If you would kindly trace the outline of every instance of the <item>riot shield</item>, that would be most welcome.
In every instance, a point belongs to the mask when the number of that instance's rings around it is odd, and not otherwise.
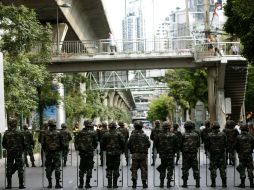
[[[15,162],[13,162],[12,175],[12,188],[19,188],[19,181],[18,174],[18,170],[17,166]],[[4,184],[6,190],[7,184],[7,175],[6,177],[7,171],[7,160],[8,154],[7,156],[7,152],[6,150],[4,158],[5,160],[4,167],[5,165],[4,170]],[[24,154],[22,154],[23,165],[24,175],[24,185],[26,185],[26,168],[24,162]]]
[[[94,154],[93,159],[94,163],[92,171],[92,177],[90,181],[90,185],[93,187],[98,187],[98,162],[99,156],[98,152],[99,152],[97,148],[95,151],[94,149]],[[76,155],[77,163],[76,168],[77,178],[76,180],[77,184],[77,188],[79,185],[79,174],[80,158],[79,151],[76,151]],[[86,180],[86,175],[85,173],[84,180]]]
[[[129,154],[128,162],[127,171],[127,185],[128,187],[132,187],[132,170],[131,172],[132,163],[133,159],[132,161],[132,154]],[[140,167],[137,172],[138,179],[137,180],[137,187],[142,187],[141,172]],[[148,168],[148,160],[147,158],[147,164],[146,162],[147,167],[147,171],[149,175]],[[147,184],[149,184],[148,178],[147,180]]]
[[[44,188],[46,187],[45,182],[46,177],[47,179],[46,175],[46,171],[45,173],[46,169],[45,163],[46,159],[46,156],[45,151],[42,151],[42,155],[43,154],[41,162],[42,162],[42,187]],[[61,178],[60,182],[61,182],[63,188],[63,180],[64,182],[63,175],[63,161],[62,152],[61,154],[61,158],[60,156],[61,160],[61,167],[60,165]],[[55,169],[53,169],[52,174],[52,179],[54,179],[54,176],[53,176],[55,172],[54,173]],[[53,180],[52,181],[53,183]]]
[[[106,157],[106,151],[103,151],[103,165],[102,169],[103,179],[103,187],[107,187],[108,183],[106,175],[107,175]],[[120,175],[118,178],[118,179],[117,183],[118,187],[123,187],[123,154],[121,154],[120,159],[119,173]]]
[[[190,168],[189,171],[188,181],[187,182],[188,186],[196,186],[196,181],[195,181],[192,168]],[[179,186],[182,187],[183,183],[182,176],[183,164],[181,164],[181,168],[180,166],[179,169],[178,175],[179,174],[178,178]],[[200,174],[200,149],[199,147],[197,154],[198,167],[199,171],[199,176]],[[183,159],[184,160],[182,153],[181,155],[182,161],[181,163],[183,163]]]
[[[161,166],[161,161],[160,159],[156,159],[153,167],[153,186],[156,187],[160,187],[160,172],[158,171],[160,164]],[[173,177],[172,177],[171,181],[172,183],[173,181],[173,185],[171,182],[171,185],[173,188],[175,185],[175,157],[174,160],[174,164]],[[166,172],[166,176],[164,182],[164,187],[167,187],[167,170]]]

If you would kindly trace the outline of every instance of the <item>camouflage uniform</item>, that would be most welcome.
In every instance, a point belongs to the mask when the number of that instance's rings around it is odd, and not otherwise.
[[[28,155],[30,156],[30,160],[32,164],[32,167],[35,167],[34,161],[35,161],[33,153],[34,145],[35,147],[35,142],[34,142],[32,133],[30,132],[27,125],[24,125],[23,128],[23,132],[22,132],[25,138],[25,143],[24,158],[26,166],[26,167],[30,167],[29,166],[27,158],[27,154]]]
[[[8,130],[4,133],[2,144],[3,148],[7,149],[7,170],[6,174],[7,182],[7,189],[11,189],[12,187],[12,175],[18,170],[19,183],[19,187],[20,189],[24,189],[25,188],[24,183],[24,176],[23,159],[22,157],[25,146],[25,141],[24,136],[21,132],[17,130],[17,120],[15,119],[10,119],[9,122],[9,126]]]
[[[154,129],[151,130],[150,139],[153,141],[156,139],[161,130],[160,125],[160,121],[158,120],[155,121],[155,125]],[[157,151],[155,145],[154,147],[154,143],[153,142],[152,153],[152,162],[151,166],[154,166],[156,158],[157,158]]]
[[[207,154],[208,149],[207,147],[207,143],[208,135],[211,131],[210,125],[210,121],[205,121],[205,128],[201,131],[200,136],[201,136],[201,140],[204,145],[205,154]]]
[[[117,131],[121,133],[124,139],[125,145],[124,154],[125,152],[126,165],[128,165],[128,157],[129,157],[128,153],[128,149],[127,144],[129,137],[129,131],[125,126],[124,128],[124,123],[122,122],[120,122],[118,123],[119,127],[118,126]]]
[[[44,122],[39,132],[38,139],[38,141],[41,145],[41,159],[42,163],[41,167],[45,166],[44,165],[44,152],[42,148],[42,143],[45,133],[48,128],[48,122]]]
[[[227,146],[226,161],[227,161],[229,157],[229,163],[230,165],[234,165],[235,161],[235,153],[234,146],[235,148],[236,139],[239,134],[237,130],[233,127],[235,127],[235,122],[231,120],[228,120],[226,123],[225,129],[222,131],[226,134],[227,138]]]
[[[238,154],[239,160],[239,164],[237,167],[237,171],[240,173],[241,183],[238,187],[244,188],[245,186],[245,177],[246,179],[245,169],[247,168],[248,175],[250,182],[250,187],[254,188],[253,179],[253,159],[252,155],[254,147],[254,139],[252,135],[248,133],[248,126],[246,125],[241,125],[240,130],[241,128],[241,134],[237,137],[236,141],[236,145],[235,147]]]
[[[46,131],[42,141],[42,147],[45,153],[45,158],[46,158],[45,162],[46,172],[46,176],[48,180],[49,186],[48,184],[48,188],[52,188],[52,173],[55,169],[55,174],[56,184],[55,188],[63,188],[60,184],[61,174],[60,170],[61,166],[61,154],[63,149],[64,143],[63,138],[60,132],[56,130],[56,121],[54,120],[49,120],[48,123],[49,129]]]
[[[167,187],[171,187],[170,182],[171,182],[174,170],[174,157],[178,150],[178,138],[174,133],[170,131],[170,123],[165,121],[162,125],[163,130],[162,131],[157,137],[154,142],[157,149],[160,157],[161,159],[161,164],[157,169],[160,173],[160,187],[164,187],[164,180],[166,176],[166,170],[168,171],[167,176]]]
[[[107,132],[108,132],[107,125],[107,123],[106,122],[102,122],[101,129],[100,129],[97,131],[98,135],[97,133],[98,137],[98,141],[101,142],[102,136]],[[103,161],[104,163],[103,158],[103,151],[101,147],[101,143],[100,144],[100,154],[101,166],[103,166]]]
[[[93,128],[92,122],[89,120],[85,120],[84,123],[85,128],[82,129],[77,135],[75,141],[75,147],[79,152],[80,157],[79,174],[79,182],[80,180],[79,188],[83,188],[84,182],[84,175],[86,172],[86,183],[85,187],[87,188],[91,188],[90,184],[90,180],[92,177],[92,171],[94,163],[93,159],[94,155],[94,151],[96,148],[98,144],[97,143],[97,137],[96,133]]]
[[[64,144],[62,154],[63,159],[64,163],[63,162],[64,166],[66,166],[67,158],[69,151],[69,144],[72,139],[71,133],[68,131],[67,126],[64,122],[61,126],[62,130],[61,128],[61,131],[60,131],[63,138]]]
[[[173,127],[173,131],[177,137],[178,139],[178,143],[181,144],[182,136],[182,134],[179,130],[178,132],[179,125],[178,124],[174,124]],[[180,158],[180,149],[178,148],[176,155],[177,155],[176,158],[176,165],[178,165],[178,162]]]
[[[136,188],[137,180],[137,172],[140,167],[141,170],[141,177],[144,189],[145,188],[147,188],[147,184],[146,182],[148,174],[147,163],[147,156],[150,145],[149,137],[144,133],[142,129],[143,125],[141,121],[136,121],[135,120],[134,125],[135,130],[133,130],[128,142],[128,147],[132,156],[132,164],[131,168],[132,174],[133,188]]]
[[[195,127],[195,125],[194,123],[190,121],[186,121],[184,125],[185,129],[185,134],[183,134],[182,139],[181,149],[183,158],[182,165],[182,172],[183,186],[181,187],[187,187],[187,182],[189,174],[189,169],[192,168],[193,170],[194,179],[196,180],[196,187],[200,187],[200,182],[199,165],[197,156],[198,150],[198,149],[200,146],[200,141],[198,133],[194,131]]]
[[[215,122],[212,127],[212,130],[208,135],[206,143],[207,143],[207,149],[209,153],[210,159],[210,166],[209,168],[211,173],[210,174],[211,180],[212,182],[211,187],[216,187],[216,183],[217,171],[215,171],[219,168],[222,181],[222,185],[223,187],[227,187],[226,180],[227,176],[226,175],[226,147],[227,143],[226,136],[224,132],[220,132],[219,127],[220,129],[220,126],[218,122]]]
[[[113,187],[117,189],[117,180],[120,175],[119,172],[120,160],[120,156],[124,151],[125,144],[124,139],[121,133],[117,132],[116,128],[117,124],[113,122],[109,124],[109,131],[105,133],[102,137],[101,143],[101,147],[103,151],[106,151],[106,162],[107,170],[106,168],[107,173],[106,176],[108,179],[108,186],[106,187],[111,188],[112,186],[112,175],[113,177]]]

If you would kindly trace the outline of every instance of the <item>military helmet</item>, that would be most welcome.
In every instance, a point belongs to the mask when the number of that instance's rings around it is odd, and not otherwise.
[[[117,127],[117,123],[113,121],[109,124],[109,128],[116,128]]]
[[[54,119],[50,119],[48,122],[48,126],[51,127],[55,127],[56,125],[56,120]]]
[[[240,130],[243,131],[249,131],[249,128],[247,124],[243,124],[240,126]]]
[[[175,123],[174,122],[173,127],[174,129],[178,129],[179,128],[179,124]]]
[[[104,128],[108,127],[107,126],[107,123],[106,122],[102,122],[101,126]]]
[[[140,121],[135,121],[134,124],[134,128],[137,129],[142,129],[143,127],[143,123]]]
[[[164,121],[162,125],[162,128],[166,129],[171,127],[171,126],[170,122],[166,121]]]
[[[24,124],[23,127],[23,129],[28,129],[28,125],[26,124]]]
[[[84,124],[85,127],[92,127],[93,125],[92,126],[92,121],[90,120],[85,120],[83,124]]]
[[[124,122],[120,121],[118,123],[119,126],[124,126]]]
[[[236,124],[235,123],[233,120],[227,120],[226,123],[226,128],[234,128]]]
[[[220,127],[220,125],[218,121],[215,121],[212,126],[212,129],[219,129]]]
[[[156,120],[155,122],[155,126],[160,126],[160,120]]]
[[[15,118],[10,118],[8,123],[10,127],[17,127],[17,119]]]
[[[186,121],[184,124],[184,128],[188,130],[189,129],[193,129],[195,126],[193,122],[189,120],[190,121]]]
[[[62,123],[61,126],[61,128],[66,129],[67,128],[67,124],[66,123]]]

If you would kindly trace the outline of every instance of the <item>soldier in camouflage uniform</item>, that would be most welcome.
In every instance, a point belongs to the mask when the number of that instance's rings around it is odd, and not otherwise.
[[[140,167],[141,171],[141,176],[143,187],[143,188],[147,188],[148,187],[147,182],[148,173],[147,158],[148,150],[150,146],[150,143],[149,138],[144,132],[142,129],[144,124],[140,121],[136,121],[135,120],[134,125],[135,130],[133,130],[129,139],[128,143],[128,147],[132,156],[132,164],[131,168],[132,174],[133,188],[136,188],[137,184],[137,172]]]
[[[24,165],[22,156],[25,146],[25,140],[24,136],[21,132],[17,130],[17,120],[13,118],[12,117],[9,121],[9,124],[8,129],[4,134],[2,144],[3,148],[5,148],[7,152],[7,170],[6,175],[7,181],[7,185],[6,189],[11,189],[12,187],[12,176],[18,169],[19,185],[19,189],[23,189],[27,187],[24,186],[24,170],[23,165]]]
[[[69,151],[69,144],[72,139],[72,138],[71,134],[67,128],[67,126],[64,122],[62,125],[61,123],[61,129],[62,127],[61,131],[60,131],[63,138],[64,144],[62,154],[63,160],[63,162],[64,160],[63,165],[66,166],[67,158]]]
[[[173,131],[178,138],[179,145],[180,144],[181,144],[182,137],[182,133],[179,131],[178,130],[179,126],[176,122],[174,125],[173,123]],[[177,155],[176,158],[176,165],[178,165],[178,162],[180,158],[180,149],[178,148],[176,155]]]
[[[42,163],[41,167],[45,166],[44,165],[44,152],[42,148],[42,142],[45,134],[48,128],[48,122],[44,122],[40,129],[38,137],[38,141],[41,145],[41,159]]]
[[[193,170],[194,179],[196,180],[196,187],[200,187],[200,182],[199,165],[197,156],[198,150],[200,146],[200,140],[199,136],[197,132],[195,132],[195,124],[191,121],[186,121],[184,125],[185,131],[185,132],[182,137],[182,141],[181,148],[183,160],[182,163],[182,175],[183,183],[182,187],[187,188],[187,182],[189,174],[189,169],[192,168]]]
[[[254,147],[254,139],[252,135],[248,133],[248,126],[246,125],[240,125],[241,133],[237,138],[236,140],[236,144],[235,148],[238,154],[239,160],[239,164],[237,167],[237,171],[239,172],[241,180],[241,184],[237,187],[244,188],[245,186],[245,177],[246,179],[245,169],[247,169],[248,175],[250,182],[250,187],[252,188],[254,187],[253,180],[253,159],[252,155]]]
[[[212,182],[211,187],[216,187],[216,181],[217,171],[215,171],[219,168],[222,181],[222,187],[227,187],[226,178],[227,180],[226,171],[226,148],[227,142],[226,136],[224,132],[220,132],[220,126],[218,122],[214,122],[212,126],[212,129],[208,136],[206,140],[207,149],[209,153],[210,159],[210,168],[209,166],[211,180]]]
[[[92,171],[94,163],[93,159],[94,155],[94,151],[96,148],[98,144],[97,143],[97,136],[95,131],[94,130],[91,120],[85,120],[84,122],[84,126],[85,126],[77,135],[75,141],[75,149],[79,151],[80,160],[79,171],[79,184],[78,188],[83,188],[84,182],[84,175],[86,172],[86,181],[85,188],[91,188],[90,184],[90,180],[92,177]]]
[[[117,125],[114,121],[109,124],[109,131],[105,133],[102,137],[101,143],[101,147],[103,151],[106,151],[106,162],[107,170],[106,168],[107,173],[106,176],[108,179],[108,188],[112,188],[112,176],[113,178],[113,188],[117,188],[117,181],[119,176],[120,176],[119,172],[120,160],[120,155],[124,152],[125,144],[124,139],[121,133],[116,130]]]
[[[125,150],[124,150],[126,161],[126,165],[128,165],[128,157],[129,157],[128,153],[128,149],[127,144],[129,137],[129,131],[125,126],[123,122],[119,121],[118,125],[120,126],[117,128],[117,131],[121,133],[124,139],[125,145]]]
[[[25,138],[25,143],[24,158],[26,166],[27,167],[29,167],[27,156],[28,155],[30,156],[30,160],[32,164],[32,167],[36,167],[34,161],[35,161],[33,153],[33,150],[35,145],[35,141],[33,140],[33,136],[31,132],[29,131],[28,126],[26,123],[23,127],[23,132],[22,132]]]
[[[226,134],[227,138],[227,148],[226,161],[227,161],[229,157],[229,163],[230,165],[234,165],[235,163],[235,153],[234,146],[235,148],[236,139],[239,134],[237,130],[236,128],[235,130],[235,125],[236,125],[234,121],[232,120],[228,120],[226,123],[225,129],[222,131]]]
[[[161,159],[161,164],[157,169],[160,173],[160,187],[164,187],[164,180],[166,176],[166,169],[167,171],[167,188],[171,187],[170,181],[171,182],[174,170],[174,159],[175,155],[178,151],[178,138],[175,133],[170,131],[171,126],[169,122],[165,121],[162,125],[163,130],[158,135],[154,142],[157,149],[160,157]]]
[[[55,169],[55,174],[56,184],[55,188],[59,189],[63,187],[60,184],[61,174],[60,170],[61,166],[61,156],[64,144],[63,138],[60,132],[56,128],[56,121],[52,119],[48,121],[48,123],[49,129],[46,131],[42,141],[42,147],[45,154],[45,162],[46,172],[46,176],[48,180],[48,188],[52,188],[52,173]]]
[[[98,141],[101,142],[102,137],[107,131],[108,133],[108,127],[107,129],[108,126],[106,122],[102,122],[101,127],[102,128],[97,131],[98,135],[97,133],[98,137]],[[101,144],[100,147],[100,157],[101,165],[99,166],[103,166],[103,161],[104,163],[103,156],[103,151],[101,147]]]
[[[207,145],[208,134],[211,132],[210,121],[206,120],[208,121],[205,121],[205,128],[201,131],[200,136],[201,134],[201,143],[205,144],[204,145],[205,154],[207,155],[207,148],[208,150]]]
[[[153,141],[154,141],[160,132],[161,130],[160,126],[160,122],[161,121],[157,120],[155,121],[155,125],[154,129],[151,130],[150,139]],[[154,147],[154,143],[153,142],[152,152],[152,162],[151,166],[154,166],[156,159],[157,155],[157,151],[155,145]]]

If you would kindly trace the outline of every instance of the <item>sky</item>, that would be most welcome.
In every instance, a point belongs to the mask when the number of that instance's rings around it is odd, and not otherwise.
[[[144,15],[146,24],[146,32],[149,37],[149,33],[153,33],[154,25],[156,29],[156,27],[163,19],[171,13],[171,11],[176,10],[176,7],[180,7],[182,9],[186,8],[185,7],[185,0],[141,0],[142,2],[141,3],[144,11]],[[104,5],[106,10],[105,10],[112,28],[113,36],[114,34],[115,39],[121,39],[122,37],[122,21],[125,15],[125,0],[103,0]],[[153,3],[154,5],[154,15],[153,12]]]

